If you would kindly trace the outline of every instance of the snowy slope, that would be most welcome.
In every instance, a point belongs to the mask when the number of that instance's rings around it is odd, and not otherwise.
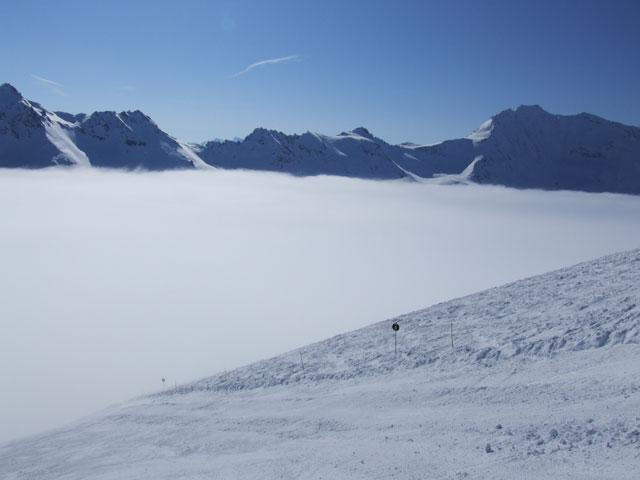
[[[76,120],[76,141],[78,146],[88,154],[93,166],[114,168],[160,170],[201,167],[207,166],[187,145],[179,142],[160,129],[151,118],[138,110],[131,112],[95,112],[89,116],[79,115],[73,116]]]
[[[0,86],[0,167],[38,168],[59,165],[80,165],[116,168],[158,170],[185,168],[209,168],[190,147],[176,140],[161,130],[150,118],[139,111],[129,112],[96,112],[90,115],[80,114],[74,115],[63,112],[49,112],[37,103],[28,101],[12,85],[4,84]]]
[[[526,188],[565,189],[601,192],[606,191],[640,194],[640,128],[627,126],[585,113],[567,116],[548,113],[538,106],[524,106],[513,110],[506,110],[495,116],[470,137],[474,142],[475,157],[482,156],[470,173],[470,179],[480,183],[492,183]]]
[[[208,142],[197,152],[207,163],[223,168],[278,171],[299,175],[338,175],[362,178],[391,179],[403,178],[407,175],[393,163],[393,147],[374,137],[362,127],[349,132],[344,132],[336,136],[329,136],[308,132],[302,135],[287,135],[281,132],[259,128],[255,130],[242,141]]]
[[[424,146],[413,145],[404,147],[405,151],[402,152],[402,157],[397,161],[398,165],[422,178],[429,178],[439,175],[444,175],[459,174],[467,168],[475,156],[473,142],[468,139],[455,139],[442,142],[434,145]]]
[[[640,128],[628,126],[585,113],[574,115],[557,115],[549,113],[538,106],[521,106],[515,109],[505,110],[482,124],[479,128],[466,138],[453,140],[430,146],[411,146],[413,162],[405,162],[403,167],[422,177],[431,177],[438,174],[453,174],[451,181],[471,181],[479,183],[496,184],[519,188],[563,189],[596,192],[640,193]]]
[[[0,446],[0,479],[144,479],[209,478],[280,479],[297,478],[506,479],[547,478],[636,479],[640,459],[640,250],[633,250],[499,287],[399,317],[398,354],[394,355],[391,321],[375,324],[256,364],[122,404],[62,429]]]
[[[36,168],[58,165],[88,165],[89,161],[86,155],[75,145],[69,123],[53,113],[49,112],[36,103],[27,100],[13,87],[7,83],[0,85],[0,167],[11,167]]]

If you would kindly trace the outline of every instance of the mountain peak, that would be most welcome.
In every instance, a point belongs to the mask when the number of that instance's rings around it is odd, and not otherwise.
[[[373,141],[374,137],[371,133],[370,133],[368,129],[364,127],[358,127],[353,130],[352,129],[352,133],[356,134],[365,138],[372,139]]]
[[[555,115],[548,112],[538,105],[521,105],[517,107],[506,109],[490,118],[495,126],[501,126],[519,124],[523,122],[528,123],[534,122],[535,123],[544,122]]]
[[[140,110],[136,109],[137,110],[129,111],[122,111],[119,115],[126,118],[134,119],[137,121],[149,122],[153,122],[154,121],[150,117]]]
[[[499,119],[516,117],[526,117],[530,118],[551,115],[539,105],[521,105],[515,108],[510,108],[502,111],[493,117],[494,118]]]
[[[0,105],[6,105],[10,103],[15,103],[23,100],[22,94],[14,87],[8,83],[3,83],[0,87]]]
[[[247,136],[259,136],[267,134],[269,131],[269,130],[263,127],[257,127]]]
[[[22,96],[18,90],[12,85],[8,83],[4,83],[0,85],[0,94],[3,95],[10,94],[21,97]]]
[[[246,135],[245,140],[255,141],[262,142],[269,139],[276,141],[286,136],[285,134],[276,130],[267,129],[262,127],[256,127],[247,137]]]
[[[358,127],[350,131],[345,132],[345,131],[341,132],[338,136],[349,136],[356,135],[370,140],[374,140],[375,138],[366,127]]]
[[[520,114],[535,115],[546,115],[550,114],[539,105],[535,104],[533,105],[521,105],[516,108],[515,112]]]

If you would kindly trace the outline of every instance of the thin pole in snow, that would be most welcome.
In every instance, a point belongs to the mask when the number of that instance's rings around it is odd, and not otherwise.
[[[165,390],[165,378],[162,378],[163,391]]]
[[[454,349],[453,332],[453,320],[451,316],[450,321],[450,330],[451,346],[452,352]]]
[[[301,367],[303,371],[304,369],[304,364],[302,354],[302,352],[299,352]]]
[[[394,355],[397,356],[397,333],[399,329],[400,328],[398,323],[396,322],[395,321],[392,325],[392,329],[394,332]]]

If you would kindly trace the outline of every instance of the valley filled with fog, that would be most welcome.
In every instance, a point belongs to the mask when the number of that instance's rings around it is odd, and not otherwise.
[[[3,386],[0,401],[0,441],[54,427],[118,401],[162,388],[161,377],[171,386],[228,369],[428,305],[613,252],[640,246],[640,196],[507,189],[502,187],[429,185],[403,181],[376,182],[334,177],[296,178],[284,175],[243,172],[201,172],[129,173],[79,169],[30,171],[0,169],[0,316],[3,320],[0,338],[0,372]]]

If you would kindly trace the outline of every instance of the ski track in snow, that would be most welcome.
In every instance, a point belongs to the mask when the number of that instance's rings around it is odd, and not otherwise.
[[[394,356],[391,320],[344,334],[258,363],[121,404],[59,430],[0,445],[0,478],[9,480],[36,479],[311,479],[516,479],[636,479],[640,465],[640,250],[633,250],[502,286],[398,317],[398,356]]]

